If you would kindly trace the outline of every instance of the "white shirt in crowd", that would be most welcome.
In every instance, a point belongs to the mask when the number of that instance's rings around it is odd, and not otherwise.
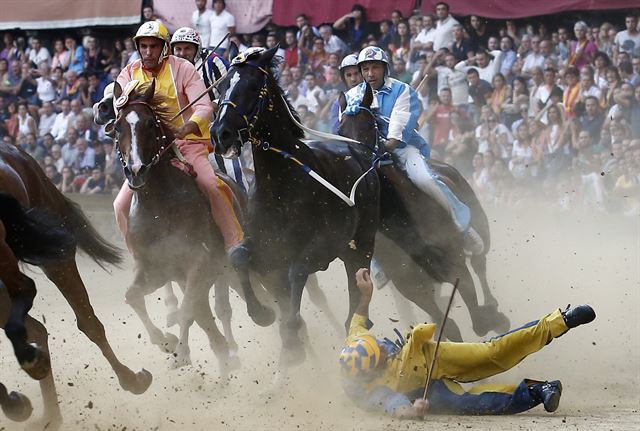
[[[631,56],[640,56],[640,32],[637,32],[634,36],[629,35],[628,30],[624,30],[617,33],[613,44],[617,47],[620,52],[627,52]]]
[[[43,102],[49,102],[53,101],[56,97],[56,90],[51,80],[41,77],[36,78],[37,86],[37,90],[38,98]]]
[[[435,38],[436,30],[434,27],[427,29],[425,26],[418,34],[415,39],[415,42],[422,43],[420,44],[425,44],[429,42],[433,43]]]
[[[200,36],[202,45],[203,48],[209,47],[210,37],[211,31],[211,27],[210,16],[215,13],[211,9],[206,9],[202,14],[196,9],[192,14],[192,18],[191,22],[194,29],[196,29]]]
[[[321,105],[323,105],[326,101],[326,94],[324,90],[320,87],[316,85],[314,88],[310,89],[306,92],[306,102],[308,108],[312,113],[317,114]]]
[[[346,43],[342,41],[339,37],[335,35],[331,35],[328,41],[324,41],[324,50],[330,54],[333,53],[344,53],[347,51],[347,47]],[[284,52],[284,50],[281,51]]]
[[[42,137],[51,131],[55,122],[57,115],[54,111],[52,114],[48,116],[46,114],[42,113],[40,117],[39,126],[38,124],[39,137]]]
[[[54,124],[51,129],[51,133],[56,141],[65,139],[69,126],[75,122],[75,116],[72,111],[66,115],[61,111],[56,117]]]
[[[235,27],[235,17],[225,9],[218,15],[213,10],[210,19],[210,32],[209,47],[215,47],[222,40],[229,30],[230,27]],[[229,39],[227,39],[219,47],[226,49],[229,47]]]
[[[493,83],[493,78],[500,70],[502,59],[504,52],[500,50],[495,50],[490,52],[494,58],[483,68],[476,66],[467,66],[465,59],[454,66],[456,70],[460,70],[466,73],[470,68],[477,69],[480,79],[484,80],[490,83]]]
[[[531,72],[534,68],[538,67],[542,69],[544,68],[545,57],[540,53],[530,52],[525,58],[522,68],[523,72],[527,73]]]
[[[453,27],[459,23],[456,19],[449,15],[446,19],[437,21],[434,37],[433,44],[433,50],[437,51],[442,48],[450,48],[451,44],[454,42]]]
[[[583,99],[590,96],[597,97],[595,98],[600,99],[601,93],[601,91],[597,86],[593,85],[588,89],[587,90],[583,89],[582,92]]]
[[[466,73],[460,70],[452,69],[445,66],[438,66],[436,69],[438,76],[438,94],[444,88],[448,88],[451,90],[452,98],[452,105],[457,106],[467,103],[469,98],[468,83]]]
[[[37,52],[32,48],[29,52],[28,59],[36,65],[39,65],[41,61],[46,61],[49,66],[51,63],[51,56],[49,52],[45,47],[41,47]]]

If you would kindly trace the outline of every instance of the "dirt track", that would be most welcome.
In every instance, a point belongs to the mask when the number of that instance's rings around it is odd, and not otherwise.
[[[134,369],[145,367],[154,374],[154,383],[144,395],[136,396],[122,391],[99,351],[77,330],[70,309],[56,289],[38,273],[34,273],[40,291],[32,314],[39,318],[45,315],[51,338],[52,360],[64,417],[63,430],[214,430],[275,429],[279,430],[440,429],[524,430],[529,429],[640,430],[640,336],[640,273],[640,227],[638,221],[610,216],[576,215],[552,216],[542,208],[513,210],[506,216],[491,210],[493,245],[489,258],[489,277],[502,308],[515,324],[526,322],[565,304],[591,303],[599,315],[595,323],[570,332],[495,381],[518,381],[522,378],[561,379],[565,390],[557,413],[548,415],[540,406],[527,414],[507,417],[434,416],[425,422],[401,422],[359,411],[351,405],[339,386],[337,356],[343,336],[331,327],[327,319],[304,298],[303,310],[318,358],[293,371],[284,391],[270,398],[263,394],[275,372],[279,341],[276,328],[257,328],[248,318],[238,297],[233,297],[235,334],[240,346],[241,368],[226,382],[218,382],[216,364],[203,333],[197,328],[191,331],[193,365],[177,371],[168,369],[169,357],[150,344],[140,322],[123,300],[125,289],[131,279],[131,263],[109,275],[83,257],[79,263],[94,306],[120,359]],[[5,337],[0,345],[1,380],[13,389],[19,389],[32,399],[35,419],[42,412],[38,385],[19,370]],[[375,292],[371,314],[378,334],[390,334],[392,325],[403,330],[412,322],[409,316],[400,316],[389,287]],[[319,279],[339,320],[344,319],[346,294],[342,266],[336,263]],[[468,314],[458,299],[452,311],[467,341],[478,340],[470,329]],[[146,300],[157,323],[164,324],[165,311],[160,292]],[[24,429],[0,415],[0,430]],[[418,322],[429,318],[412,307]],[[448,296],[449,285],[442,292]],[[388,318],[401,320],[393,324]]]

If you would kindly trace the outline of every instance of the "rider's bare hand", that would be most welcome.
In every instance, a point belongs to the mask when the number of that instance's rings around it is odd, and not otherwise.
[[[372,297],[373,289],[373,284],[370,275],[369,270],[365,268],[360,268],[356,273],[356,280],[357,286],[360,291],[362,296],[370,299]]]
[[[388,151],[393,151],[400,143],[400,141],[396,139],[391,138],[386,141],[385,146]]]
[[[188,122],[181,126],[175,133],[175,138],[180,139],[184,139],[187,135],[192,134],[200,135],[200,131],[198,126],[195,122],[191,121],[188,121]]]

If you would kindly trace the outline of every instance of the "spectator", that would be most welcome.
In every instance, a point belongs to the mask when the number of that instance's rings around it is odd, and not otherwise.
[[[235,19],[233,15],[226,10],[226,4],[225,0],[214,0],[213,5],[213,12],[210,17],[210,34],[209,47],[212,49],[220,43],[227,33],[234,34],[235,32]],[[214,52],[223,57],[229,46],[229,39],[225,39],[220,45],[219,48]]]
[[[493,91],[489,97],[489,104],[495,114],[500,117],[502,111],[503,105],[511,102],[510,96],[511,92],[511,88],[507,85],[505,77],[499,73],[494,76],[492,83],[493,85]]]
[[[50,164],[46,164],[44,170],[45,174],[50,181],[57,187],[60,183],[62,178],[55,166],[56,165]]]
[[[466,73],[460,70],[455,69],[456,59],[453,53],[444,54],[444,65],[436,67],[438,83],[438,93],[444,88],[449,88],[451,92],[452,104],[457,107],[464,107],[468,102],[469,96],[469,92]],[[441,50],[437,56],[439,58],[443,57]],[[433,73],[429,69],[427,73]]]
[[[72,170],[69,166],[64,166],[61,172],[61,179],[59,184],[56,184],[56,187],[63,193],[73,193],[76,191],[75,182],[75,176]]]
[[[601,90],[605,88],[607,84],[606,72],[607,68],[611,66],[611,61],[608,55],[603,52],[599,51],[594,55],[594,65],[595,69],[594,74],[594,82]]]
[[[193,28],[199,33],[201,40],[201,46],[206,48],[210,46],[210,40],[211,28],[210,19],[213,12],[206,8],[207,0],[195,0],[196,10],[193,11],[191,21],[192,28]]]
[[[25,145],[21,148],[25,151],[38,162],[42,162],[46,154],[46,151],[44,147],[38,144],[35,133],[28,132],[30,133],[25,134],[24,139]]]
[[[525,75],[530,75],[530,72],[535,68],[544,68],[544,61],[545,59],[540,49],[540,38],[537,36],[533,36],[531,39],[532,50],[526,55],[522,68],[522,73]]]
[[[126,38],[124,41],[124,49],[121,54],[122,57],[120,67],[123,68],[127,65],[140,58],[139,54],[135,47],[134,41],[130,38]]]
[[[14,142],[18,134],[18,111],[17,102],[13,101],[7,105],[7,113],[5,122],[4,127],[6,131],[6,136],[9,136]]]
[[[51,65],[51,69],[53,70],[59,67],[63,70],[66,70],[69,66],[71,58],[70,53],[66,48],[62,39],[56,39],[54,42],[54,52],[52,58]]]
[[[479,110],[482,106],[486,105],[487,101],[493,90],[490,83],[480,78],[477,69],[473,68],[469,68],[466,73],[467,77],[469,95],[471,103]]]
[[[389,46],[389,50],[392,54],[392,58],[398,58],[405,62],[405,65],[410,59],[410,37],[408,25],[405,21],[400,21],[397,26],[397,34],[393,41]]]
[[[84,58],[85,54],[83,46],[77,46],[77,42],[74,38],[70,36],[65,36],[65,46],[69,52],[70,58],[69,63],[68,70],[75,72],[77,74],[82,72],[84,67],[85,62]]]
[[[104,66],[102,62],[103,58],[102,53],[97,44],[95,37],[91,36],[86,36],[83,40],[83,46],[85,51],[84,62],[84,72],[103,70]]]
[[[454,41],[453,27],[460,23],[449,14],[449,5],[444,2],[438,2],[435,7],[438,20],[436,24],[436,30],[433,37],[433,50],[437,51],[443,48],[449,48]]]
[[[308,109],[311,113],[315,114],[320,111],[327,101],[327,97],[324,91],[317,83],[316,75],[311,72],[307,72],[304,76],[306,84],[307,89],[306,96],[306,105]]]
[[[347,52],[347,47],[345,43],[337,36],[333,34],[333,27],[328,24],[324,24],[319,27],[320,38],[321,37],[324,43],[324,50],[329,53],[338,53],[342,55]]]
[[[603,89],[601,97],[601,106],[604,110],[612,107],[614,103],[613,97],[617,89],[619,89],[622,84],[619,73],[617,67],[612,66],[607,69],[606,75],[607,81]]]
[[[352,8],[351,12],[339,18],[333,25],[334,30],[343,31],[346,35],[344,39],[347,44],[351,52],[361,51],[362,45],[370,31],[365,8],[359,4],[354,4]]]
[[[532,112],[537,113],[550,103],[551,99],[551,95],[554,89],[559,88],[556,84],[556,70],[552,68],[546,68],[543,73],[543,81],[541,85],[538,85],[536,90],[532,97]],[[546,123],[546,113],[542,119],[543,123]]]
[[[584,21],[579,21],[573,26],[577,41],[571,42],[568,62],[568,66],[575,66],[579,71],[586,65],[591,63],[595,54],[598,50],[594,42],[590,41],[587,36],[588,27]]]
[[[43,61],[46,61],[49,66],[51,59],[51,55],[46,47],[42,46],[39,37],[31,37],[31,48],[28,55],[28,58],[35,68]]]
[[[56,90],[54,82],[51,80],[50,71],[50,67],[46,61],[42,61],[39,65],[39,67],[36,75],[39,76],[35,79],[36,83],[36,87],[37,97],[40,103],[53,102],[56,98]]]
[[[566,85],[563,98],[563,104],[565,107],[566,113],[570,119],[575,117],[575,108],[580,96],[580,91],[581,89],[579,81],[579,73],[577,67],[569,67],[565,74],[565,85]]]
[[[464,37],[464,28],[458,24],[453,26],[453,34],[454,40],[451,47],[451,51],[455,58],[457,63],[458,62],[465,60],[472,56],[474,52],[470,39]]]
[[[451,127],[451,116],[453,112],[458,112],[456,108],[452,105],[451,89],[447,88],[443,88],[439,93],[439,99],[437,103],[432,106],[426,116],[426,120],[431,125],[430,129],[432,132],[430,143],[431,153],[431,157],[442,160],[445,154],[445,146],[449,138]]]
[[[83,172],[88,169],[93,169],[96,165],[95,156],[95,152],[92,148],[88,146],[87,140],[83,137],[79,137],[75,142],[76,156],[73,166],[75,172],[79,173]]]
[[[4,33],[3,38],[4,47],[0,53],[0,59],[7,61],[7,63],[18,60],[18,50],[15,44],[15,41],[11,33],[7,32],[8,33]]]
[[[388,45],[393,41],[394,35],[392,28],[392,22],[385,19],[380,22],[379,28],[379,32],[380,36],[377,41],[377,45],[381,48],[386,51],[388,50]]]
[[[105,188],[105,180],[102,173],[101,169],[97,168],[91,169],[91,175],[82,185],[80,189],[80,193],[85,194],[91,194],[102,193]]]
[[[412,80],[412,73],[406,70],[406,63],[403,59],[399,58],[393,58],[393,72],[392,77],[398,80],[407,84],[410,84]]]
[[[101,101],[104,93],[105,84],[99,79],[99,72],[93,71],[88,73],[88,94],[90,101],[90,106]]]
[[[533,159],[533,150],[531,142],[531,136],[529,132],[528,123],[524,122],[518,126],[516,134],[516,140],[514,141],[513,148],[509,162],[509,170],[521,186],[524,186],[531,175],[531,171],[529,168]]]
[[[29,134],[37,135],[37,128],[35,120],[29,113],[26,103],[20,103],[18,106],[18,113],[17,117],[18,125],[18,137],[25,137]]]
[[[57,114],[55,121],[51,129],[51,133],[54,137],[56,141],[63,141],[66,137],[68,129],[73,121],[75,121],[75,115],[71,112],[70,108],[70,104],[69,100],[63,99],[60,103],[61,112]]]
[[[153,7],[150,5],[144,5],[142,9],[142,14],[143,22],[145,22],[157,20]]]
[[[305,105],[306,107],[307,99],[300,93],[298,85],[294,83],[287,87],[287,95],[294,109],[299,110],[300,105]]]
[[[471,49],[476,52],[482,50],[486,50],[490,49],[488,45],[489,34],[487,30],[486,20],[475,15],[470,15],[470,28],[468,29],[469,39],[471,43]],[[494,49],[498,49],[496,46]]]
[[[40,116],[38,126],[38,136],[41,138],[50,133],[53,127],[57,115],[54,111],[52,101],[44,102],[42,108],[40,112]]]
[[[620,52],[625,52],[634,57],[640,57],[640,33],[638,30],[638,17],[634,14],[626,14],[625,20],[626,30],[621,31],[616,34],[615,38],[613,51],[614,55],[614,62],[616,62]]]
[[[430,15],[425,15],[423,18],[423,27],[417,35],[414,41],[413,48],[421,54],[426,54],[427,51],[433,49],[433,44],[436,30],[434,26],[433,17]]]
[[[589,96],[593,96],[600,100],[601,95],[601,91],[595,84],[593,76],[593,68],[590,66],[585,66],[580,73],[580,83],[581,89],[580,100],[583,104],[585,99]]]
[[[491,51],[491,55],[485,51],[480,51],[476,53],[476,55],[465,61],[460,62],[454,67],[458,70],[467,71],[472,68],[477,70],[480,78],[481,79],[488,82],[492,82],[495,74],[499,72],[503,52],[499,50]],[[470,65],[475,59],[476,65]]]
[[[324,43],[321,37],[316,37],[313,44],[313,48],[310,52],[304,48],[301,48],[309,60],[308,65],[309,70],[315,74],[317,78],[321,78],[323,74],[324,70],[324,66],[328,64],[329,55],[324,49]],[[310,110],[315,113],[314,109],[310,106]]]
[[[588,131],[591,136],[593,142],[600,142],[601,136],[601,132],[604,121],[604,114],[601,112],[599,104],[599,99],[593,96],[587,96],[585,99],[585,109],[583,114],[579,118],[579,127],[581,131],[584,130]]]

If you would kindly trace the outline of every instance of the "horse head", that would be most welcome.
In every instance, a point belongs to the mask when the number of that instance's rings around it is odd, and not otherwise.
[[[268,81],[270,77],[270,65],[278,47],[267,50],[251,48],[234,58],[227,75],[220,87],[222,101],[219,105],[219,113],[211,127],[211,133],[216,142],[215,152],[227,158],[234,158],[238,156],[244,143],[251,140],[252,135],[264,108],[269,100]]]
[[[370,85],[366,83],[363,98],[358,107],[351,107],[347,113],[347,100],[345,94],[341,93],[338,100],[342,116],[338,130],[338,134],[361,142],[372,150],[376,149],[381,138],[378,128],[378,120],[376,115],[371,109],[371,105],[373,101],[373,91]]]
[[[123,92],[122,87],[116,82],[114,89],[115,106],[119,109],[112,128],[115,136],[116,148],[130,187],[135,190],[144,186],[147,181],[147,174],[150,168],[157,163],[170,146],[171,138],[169,127],[158,116],[154,107],[155,80],[148,84],[140,84],[128,94]]]

